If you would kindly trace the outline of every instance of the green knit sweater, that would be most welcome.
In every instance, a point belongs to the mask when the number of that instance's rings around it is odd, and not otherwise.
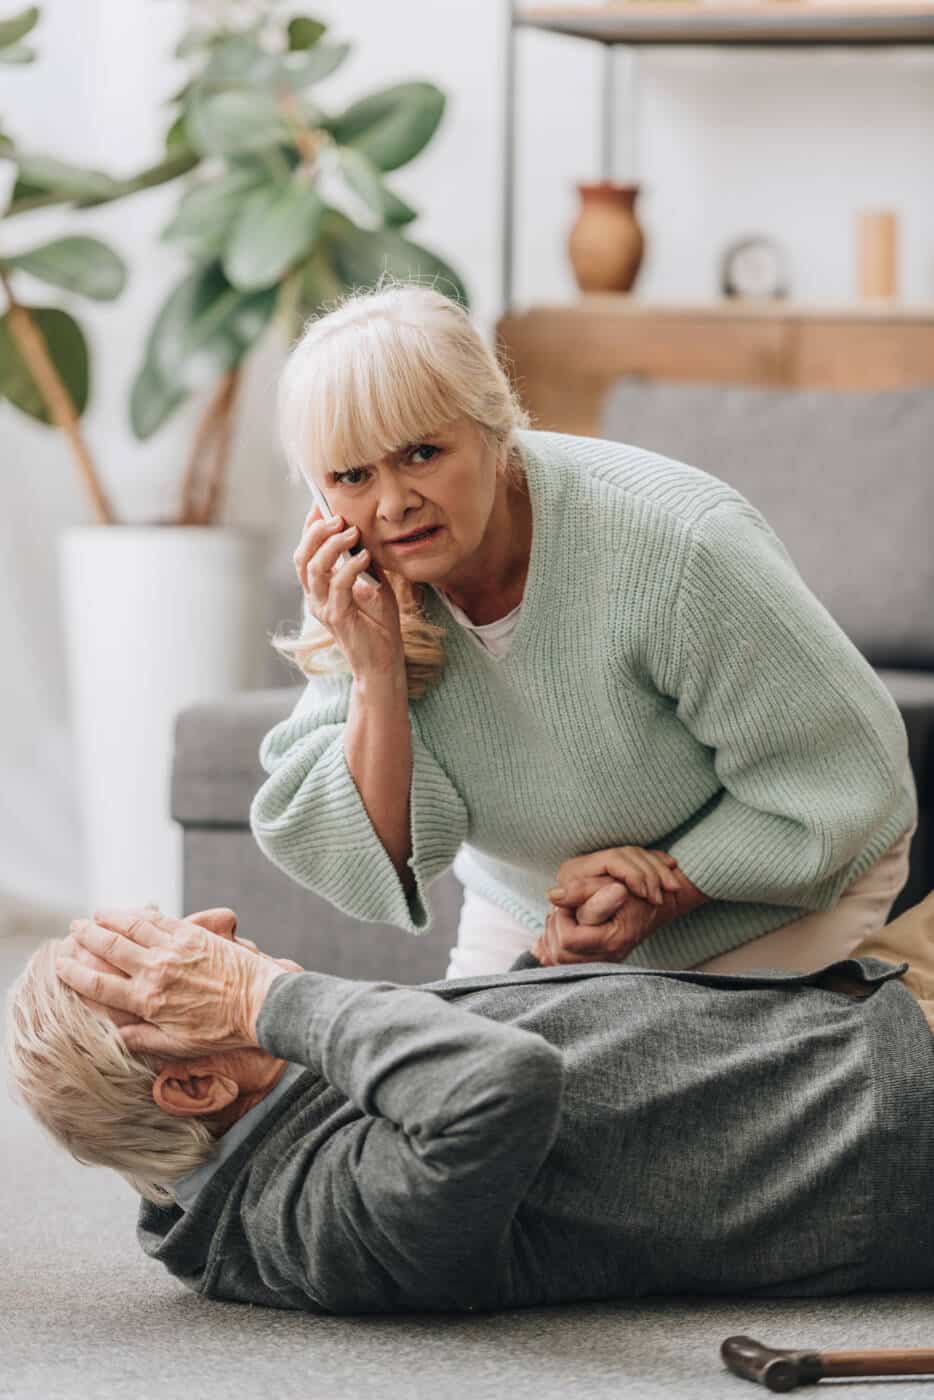
[[[348,770],[343,744],[352,680],[350,674],[312,677],[290,716],[264,736],[259,757],[268,776],[251,803],[250,822],[258,846],[277,867],[359,921],[386,922],[420,935],[433,927],[426,890],[464,848],[456,871],[466,884],[528,926],[531,944],[543,928],[558,867],[570,857],[624,844],[667,850],[710,901],[658,930],[629,956],[631,965],[689,967],[813,911],[832,910],[846,886],[870,867],[917,818],[917,797],[901,713],[875,671],[806,586],[781,541],[744,495],[708,473],[633,445],[527,429],[518,433],[533,507],[533,540],[525,592],[509,652],[500,659],[478,647],[430,587],[425,589],[427,615],[448,631],[442,681],[409,706],[413,759],[410,812],[415,888],[409,900]]]

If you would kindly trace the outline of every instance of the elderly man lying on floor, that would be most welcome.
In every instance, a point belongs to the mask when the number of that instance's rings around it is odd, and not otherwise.
[[[143,1195],[137,1229],[142,1249],[203,1296],[318,1312],[488,1309],[648,1294],[741,1292],[765,1297],[934,1287],[934,1034],[934,898],[934,892],[841,961],[811,973],[709,974],[598,964],[523,968],[414,988],[324,975],[269,958],[235,939],[232,910],[178,920],[147,910],[105,911],[73,925],[70,939],[40,947],[10,993],[8,1049],[18,1090],[33,1113],[80,1160],[114,1167]]]

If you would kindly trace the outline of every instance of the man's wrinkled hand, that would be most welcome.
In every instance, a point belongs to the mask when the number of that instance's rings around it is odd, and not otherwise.
[[[255,1046],[255,1024],[268,988],[284,969],[279,962],[239,945],[233,936],[236,917],[227,937],[219,937],[190,920],[178,920],[147,908],[99,911],[93,920],[75,920],[70,931],[72,939],[113,970],[105,972],[91,968],[64,952],[56,961],[58,976],[80,994],[112,1010],[133,1015],[134,1023],[124,1022],[119,1032],[129,1049],[179,1058]]]
[[[636,946],[664,925],[707,900],[678,867],[675,858],[664,852],[626,846],[595,852],[564,862],[559,870],[559,885],[548,892],[555,909],[547,918],[544,933],[530,951],[546,966],[585,961],[623,962]]]
[[[544,932],[530,950],[544,967],[583,962],[623,962],[635,947],[678,914],[675,897],[670,891],[663,895],[660,905],[636,895],[619,882],[602,876],[575,882],[562,902],[546,919]],[[574,899],[588,906],[587,920],[582,923]],[[598,913],[605,910],[605,917],[598,921]]]

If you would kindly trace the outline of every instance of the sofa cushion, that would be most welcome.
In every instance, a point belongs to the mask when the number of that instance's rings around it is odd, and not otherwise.
[[[934,669],[934,550],[931,546],[931,523],[934,518],[934,386],[873,392],[749,387],[741,385],[660,381],[634,375],[616,381],[604,399],[600,430],[603,437],[640,446],[700,468],[733,486],[758,509],[783,541],[806,583],[868,660],[878,667]]]

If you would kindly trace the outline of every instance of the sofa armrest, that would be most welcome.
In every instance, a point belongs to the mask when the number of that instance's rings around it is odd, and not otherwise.
[[[259,762],[259,746],[266,732],[291,712],[303,690],[301,685],[240,692],[223,700],[188,706],[176,716],[171,794],[171,815],[182,824],[230,825],[248,827],[250,802],[267,775]]]
[[[464,889],[450,869],[433,882],[429,894],[434,926],[431,934],[420,939],[392,925],[357,921],[277,869],[258,848],[249,826],[249,803],[266,777],[258,756],[260,742],[269,729],[291,712],[304,687],[294,686],[243,692],[223,700],[186,707],[176,718],[170,811],[183,830],[183,907],[186,912],[218,906],[232,907],[238,915],[239,931],[271,955],[291,958],[310,969],[347,977],[390,980],[409,984],[443,979],[456,935]]]

